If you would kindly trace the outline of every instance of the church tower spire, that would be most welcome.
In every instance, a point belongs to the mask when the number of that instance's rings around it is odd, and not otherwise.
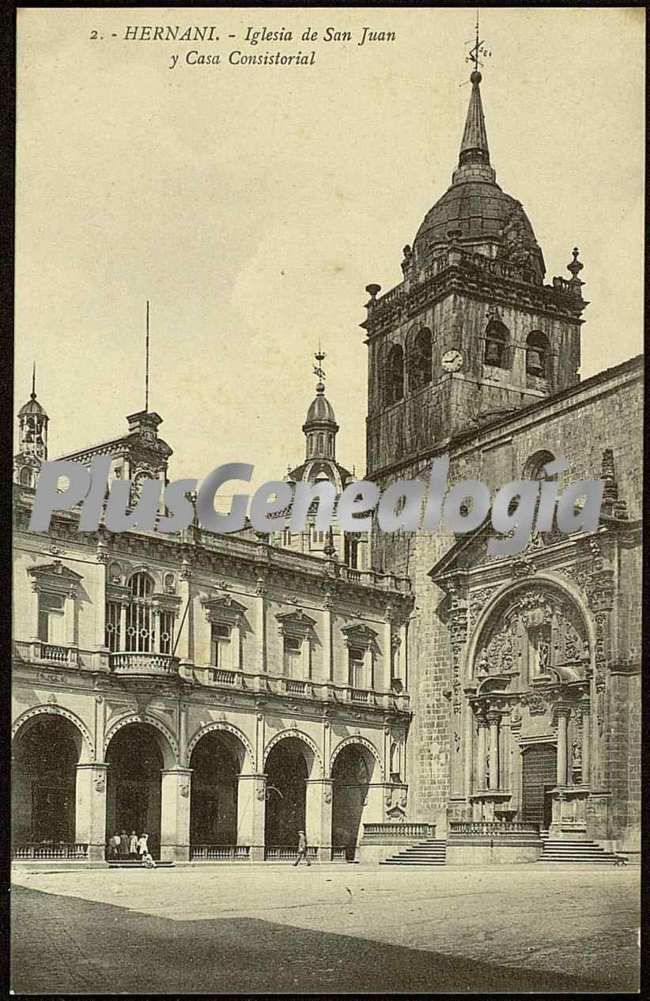
[[[477,12],[475,44],[467,57],[467,61],[471,61],[474,67],[469,78],[472,89],[460,149],[458,167],[451,178],[453,184],[468,180],[483,180],[494,183],[496,179],[495,171],[490,165],[489,149],[480,88],[482,77],[479,67],[480,63],[479,55],[490,55],[479,35],[479,21]]]
[[[19,435],[19,450],[14,462],[17,481],[25,485],[34,486],[36,475],[41,463],[47,460],[48,450],[48,426],[49,418],[44,408],[38,400],[36,392],[36,368],[34,362],[33,366],[31,391],[29,400],[21,407],[18,413]]]

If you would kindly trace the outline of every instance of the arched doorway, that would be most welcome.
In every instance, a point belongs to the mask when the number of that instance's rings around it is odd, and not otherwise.
[[[155,728],[145,723],[132,723],[119,730],[113,737],[108,746],[105,760],[109,763],[107,789],[107,820],[106,837],[125,831],[129,834],[134,830],[138,835],[147,832],[149,847],[154,858],[160,858],[161,801],[161,772],[165,764],[160,744],[161,738]]]
[[[556,747],[550,743],[541,743],[524,748],[522,752],[522,819],[527,822],[538,823],[543,830],[548,830],[552,820],[552,790],[556,785],[556,762],[557,756]]]
[[[332,769],[333,789],[332,812],[332,848],[345,848],[346,856],[350,861],[354,859],[359,837],[363,812],[367,800],[372,764],[368,762],[368,755],[359,745],[351,744],[342,749],[336,758]]]
[[[245,752],[236,737],[224,731],[211,731],[199,739],[191,754],[190,766],[192,770],[190,816],[190,847],[201,845],[224,845],[235,846],[237,841],[238,783]]]
[[[287,737],[274,746],[269,753],[266,764],[267,786],[267,798],[265,820],[265,847],[288,847],[293,848],[297,846],[299,831],[306,830],[306,781],[309,775],[311,760],[311,751],[299,738]]]
[[[21,727],[14,741],[12,773],[12,825],[15,848],[30,844],[69,844],[75,842],[75,822],[76,770],[81,748],[81,735],[72,722],[60,716],[44,714],[32,718]]]

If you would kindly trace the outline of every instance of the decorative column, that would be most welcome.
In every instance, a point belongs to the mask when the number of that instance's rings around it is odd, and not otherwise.
[[[477,791],[482,791],[486,789],[486,753],[487,721],[485,717],[481,716],[478,719],[477,763]]]
[[[160,608],[155,607],[152,612],[153,618],[153,647],[152,652],[156,653],[160,653],[160,616],[161,612]]]
[[[317,857],[319,861],[331,861],[332,791],[332,779],[306,779],[306,809],[305,832],[308,846],[318,848]]]
[[[383,658],[383,677],[381,685],[377,684],[376,687],[381,689],[386,692],[390,692],[393,674],[393,658],[398,656],[398,651],[394,648],[393,635],[393,623],[394,615],[392,606],[389,604],[386,609],[384,627]]]
[[[190,798],[191,769],[186,768],[162,769],[161,806],[161,861],[189,861]]]
[[[488,713],[487,720],[490,730],[489,765],[489,789],[493,791],[499,789],[499,767],[498,730],[500,715],[498,712],[493,711]]]
[[[125,651],[127,647],[127,604],[124,602],[120,602],[120,632],[118,649],[121,651]]]
[[[582,702],[582,784],[590,787],[590,767],[591,759],[590,755],[591,743],[591,718],[589,702]]]
[[[261,674],[266,673],[267,669],[267,648],[266,625],[266,597],[267,591],[265,574],[260,573],[257,577],[256,583],[257,607],[256,625],[257,645],[257,672]]]
[[[567,750],[567,731],[569,711],[568,707],[559,705],[556,710],[557,728],[557,761],[556,782],[559,787],[563,787],[567,785],[567,771],[568,767]]]
[[[240,774],[238,782],[237,846],[249,846],[249,856],[251,861],[264,861],[266,788],[267,775],[259,774]]]
[[[75,842],[88,844],[88,861],[104,861],[106,841],[106,787],[108,763],[83,763],[76,766],[75,798],[76,803],[75,824]]]
[[[404,689],[408,690],[408,642],[409,620],[407,619],[400,627],[399,663],[400,667],[398,675],[402,683]]]
[[[181,600],[179,613],[180,617],[178,625],[179,632],[176,638],[176,646],[175,655],[182,661],[192,662],[194,651],[190,647],[190,631],[192,572],[192,568],[188,555],[183,555],[180,578],[179,591]]]
[[[332,591],[328,589],[325,595],[323,604],[324,608],[323,662],[323,680],[330,683],[334,681],[334,673],[332,639],[332,618],[333,598]]]

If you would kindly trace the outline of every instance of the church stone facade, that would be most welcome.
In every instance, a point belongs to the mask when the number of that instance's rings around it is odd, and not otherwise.
[[[578,250],[573,251],[568,277],[545,282],[544,258],[521,204],[499,188],[490,160],[480,92],[481,74],[475,71],[466,125],[452,185],[427,214],[412,245],[404,248],[403,283],[381,295],[378,285],[368,285],[366,330],[370,361],[367,434],[368,476],[384,486],[396,479],[428,478],[434,457],[450,455],[449,483],[478,478],[493,490],[515,479],[545,479],[545,465],[560,456],[569,463],[557,486],[602,476],[607,483],[601,523],[594,534],[534,533],[526,552],[506,559],[488,556],[485,529],[457,538],[447,532],[375,534],[372,541],[373,566],[409,576],[416,600],[410,631],[411,695],[415,712],[408,745],[411,811],[446,831],[472,821],[536,823],[556,838],[599,840],[632,850],[638,849],[640,808],[640,547],[642,367],[638,357],[580,383],[580,331],[585,303]]]

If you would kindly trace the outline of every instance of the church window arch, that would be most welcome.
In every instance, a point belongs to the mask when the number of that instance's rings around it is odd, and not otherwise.
[[[409,392],[414,392],[429,384],[432,379],[432,337],[431,332],[426,326],[412,332],[409,336],[407,344],[407,354],[408,386]]]
[[[554,461],[555,457],[553,453],[546,449],[542,449],[530,456],[524,465],[523,474],[524,479],[533,480],[557,480],[557,473],[551,474],[546,473],[545,469],[546,465]]]
[[[510,337],[507,327],[499,321],[495,320],[491,320],[486,329],[485,340],[484,361],[486,365],[506,369],[510,369],[510,353],[509,349]]]
[[[20,472],[19,477],[19,481],[21,485],[32,486],[32,473],[30,468],[26,466]]]
[[[540,331],[532,331],[528,336],[526,343],[526,374],[538,378],[549,379],[549,374],[550,349],[548,340],[545,334]]]
[[[386,405],[390,406],[404,398],[404,354],[402,346],[398,344],[392,344],[387,353],[386,358],[384,374],[384,388]]]

